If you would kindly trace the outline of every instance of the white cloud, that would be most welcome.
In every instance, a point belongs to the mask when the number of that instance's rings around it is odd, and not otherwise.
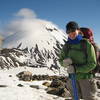
[[[61,34],[63,34],[62,31],[59,30],[57,26],[51,22],[49,21],[43,20],[35,17],[36,14],[34,13],[35,12],[29,9],[24,8],[20,10],[15,14],[17,16],[14,16],[13,20],[10,20],[9,22],[2,30],[3,35],[5,39],[3,40],[5,40],[3,44],[4,45],[6,45],[3,47],[9,47],[9,43],[11,48],[11,46],[14,47],[18,46],[18,44],[22,42],[23,41],[24,41],[23,48],[27,46],[26,45],[29,47],[32,47],[33,43],[35,44],[41,42],[41,40],[45,40],[46,41],[50,40],[51,41],[49,36],[52,36],[52,39],[56,39],[62,42],[62,38],[59,39],[59,37],[63,37],[63,35]],[[51,34],[46,29],[46,28],[57,29],[58,31],[55,31],[55,35],[52,31]],[[46,44],[44,43],[40,46],[42,49],[43,45],[46,45],[48,46],[47,41]],[[49,49],[51,48],[52,50],[52,46],[50,45]],[[60,34],[62,35],[59,34],[58,36],[58,32],[62,33]],[[56,38],[53,38],[54,37]]]
[[[13,14],[18,17],[31,18],[36,18],[36,13],[32,10],[28,8],[24,8],[20,9],[16,14]]]
[[[28,8],[23,8],[21,9],[16,13],[14,15],[14,19],[9,21],[10,22],[6,23],[4,27],[1,27],[1,20],[0,23],[0,34],[4,36],[5,37],[9,36],[10,35],[18,32],[19,31],[25,30],[27,28],[23,26],[26,24],[29,25],[30,24],[30,19],[31,21],[37,19],[36,17],[36,13],[32,10]],[[27,26],[29,27],[31,26]]]
[[[10,20],[9,23],[7,23],[5,27],[2,28],[2,30],[0,30],[0,34],[3,34],[4,37],[6,37],[10,35],[23,33],[23,35],[26,34],[32,34],[36,32],[38,29],[38,31],[43,29],[41,29],[41,28],[46,26],[51,28],[56,26],[56,25],[49,21],[44,20],[40,19],[37,18],[36,15],[33,10],[27,8],[24,8],[20,9],[16,14],[15,12],[13,20]],[[40,31],[39,33],[41,33]]]

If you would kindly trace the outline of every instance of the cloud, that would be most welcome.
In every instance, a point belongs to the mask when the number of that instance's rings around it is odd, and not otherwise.
[[[36,18],[36,13],[32,10],[28,8],[24,8],[20,9],[16,14],[13,14],[18,17],[29,18]]]
[[[16,13],[15,12],[13,20],[10,20],[9,23],[7,23],[5,27],[0,30],[1,33],[0,34],[3,34],[3,38],[4,36],[5,38],[11,35],[17,34],[18,36],[18,34],[22,35],[33,34],[37,33],[37,30],[39,34],[42,34],[41,30],[42,31],[44,32],[44,30],[43,30],[45,27],[54,28],[56,25],[49,21],[44,20],[37,18],[35,12],[32,10],[27,8],[23,8],[21,9]]]
[[[26,24],[30,24],[30,21],[32,21],[38,18],[35,17],[37,16],[35,12],[32,10],[28,8],[23,8],[21,9],[16,13],[13,14],[14,16],[13,20],[10,20],[7,24],[6,22],[5,26],[1,27],[1,20],[0,23],[0,35],[4,36],[5,37],[6,37],[19,31],[25,30],[24,24],[25,25]]]

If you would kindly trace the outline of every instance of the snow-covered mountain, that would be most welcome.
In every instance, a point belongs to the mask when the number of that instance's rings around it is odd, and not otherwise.
[[[47,21],[34,18],[35,14],[29,9],[23,8],[15,15],[17,15],[17,19],[12,20],[5,29],[1,31],[2,35],[6,36],[6,38],[2,42],[2,38],[0,38],[1,45],[3,43],[2,49],[0,49],[0,69],[4,69],[5,70],[0,70],[0,100],[11,100],[61,100],[69,100],[70,96],[68,96],[69,92],[66,88],[66,83],[68,74],[67,72],[67,68],[60,67],[60,65],[58,61],[58,55],[62,46],[62,45],[67,38],[67,37],[62,30],[52,23]],[[100,96],[100,78],[98,77],[95,81],[97,89],[97,90],[96,94],[94,94],[98,99],[95,100],[99,100]],[[57,90],[52,94],[48,94],[51,90]],[[53,86],[52,82],[54,82],[54,86],[52,89],[49,85]],[[42,84],[47,83],[50,84],[47,86]],[[60,83],[61,87],[57,86],[59,85],[58,80]],[[25,72],[23,76],[23,73],[22,75],[20,74],[24,72]],[[57,78],[58,77],[60,77],[60,81]],[[63,76],[67,77],[65,78],[61,77]],[[55,82],[53,79],[57,79]],[[51,68],[57,68],[55,69],[51,70],[53,69]],[[23,18],[18,18],[18,17],[22,17]],[[52,77],[51,81],[50,77]],[[59,70],[55,70],[58,69],[59,67]],[[22,78],[23,80],[20,79]],[[56,95],[59,94],[61,95]]]
[[[63,32],[50,22],[45,21],[38,19],[32,20],[34,19],[26,19],[28,20],[24,19],[26,20],[23,19],[22,21],[17,23],[18,24],[13,25],[13,22],[12,25],[12,29],[9,31],[12,31],[14,27],[15,28],[16,26],[16,29],[13,34],[6,38],[4,42],[3,47],[10,47],[8,48],[17,47],[20,43],[21,45],[20,49],[21,48],[25,48],[28,47],[29,49],[36,46],[34,45],[37,44],[38,44],[39,48],[43,48],[42,49],[45,47],[49,49],[50,50],[52,50],[52,48],[56,43],[55,39],[56,40],[59,41],[61,44],[63,41],[64,36]],[[20,30],[18,26],[20,25]]]
[[[23,19],[20,21],[15,21],[10,24],[9,33],[11,33],[10,35],[6,37],[3,43],[3,48],[7,48],[1,51],[0,61],[3,61],[1,62],[1,66],[5,66],[6,68],[8,65],[8,68],[13,66],[25,65],[37,67],[39,66],[43,67],[47,66],[48,67],[53,67],[57,68],[59,65],[58,61],[57,60],[57,56],[61,47],[61,44],[63,44],[65,39],[67,39],[67,37],[62,30],[57,27],[57,26],[50,22],[44,20],[36,19]]]

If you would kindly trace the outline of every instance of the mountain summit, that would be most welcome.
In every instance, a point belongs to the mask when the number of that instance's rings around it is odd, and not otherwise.
[[[50,22],[38,19],[23,19],[20,21],[12,22],[10,26],[9,34],[10,33],[12,34],[6,38],[3,45],[4,48],[16,48],[20,43],[20,48],[22,49],[23,47],[23,49],[27,47],[30,48],[34,47],[36,43],[39,47],[39,48],[43,48],[45,47],[49,49],[50,50],[52,50],[52,48],[56,43],[56,41],[59,41],[59,43],[63,43],[63,38],[64,40],[65,35],[62,30],[58,29],[57,26]]]
[[[8,55],[5,59],[8,64],[8,66],[10,62],[11,63],[10,66],[11,68],[11,65],[16,66],[26,65],[36,67],[40,66],[43,67],[54,67],[56,68],[60,65],[56,64],[58,63],[57,58],[58,53],[61,48],[61,44],[63,44],[65,39],[67,38],[63,31],[57,27],[57,26],[50,22],[38,19],[22,19],[19,21],[15,21],[10,24],[9,33],[11,34],[7,37],[6,37],[3,43],[3,48],[6,48],[1,51],[1,54],[4,58],[4,55]],[[3,59],[2,56],[0,59],[4,60]],[[8,67],[9,69],[9,65]]]

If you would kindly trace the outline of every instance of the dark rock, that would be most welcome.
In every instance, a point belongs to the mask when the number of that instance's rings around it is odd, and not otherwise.
[[[49,94],[53,94],[58,96],[61,96],[61,97],[71,97],[71,95],[70,95],[69,91],[67,90],[67,88],[66,88],[66,81],[65,80],[66,78],[64,79],[64,77],[60,77],[60,76],[55,78],[55,79],[53,79],[53,81],[51,82],[51,84],[48,89],[46,89],[48,94],[49,93]],[[63,79],[64,79],[64,80]]]
[[[23,72],[22,72],[16,75],[20,78],[18,79],[20,79],[24,81],[35,80],[39,80],[37,81],[44,80],[48,80],[53,81],[51,83],[45,82],[41,85],[44,85],[48,87],[47,90],[46,88],[47,93],[52,94],[63,97],[71,97],[70,93],[69,92],[66,87],[66,82],[68,78],[65,76],[57,76],[53,75],[55,76],[41,75],[33,75],[32,77],[32,73],[27,71],[28,72],[25,71]],[[37,85],[30,85],[31,88],[34,88],[39,89],[39,86]]]
[[[23,87],[23,85],[21,84],[19,84],[16,86]]]
[[[54,53],[52,50],[48,50],[45,48],[44,47],[41,51],[39,48],[38,44],[37,43],[33,49],[33,46],[30,50],[26,45],[26,48],[21,49],[22,43],[18,43],[20,44],[15,48],[7,49],[9,48],[4,48],[1,50],[0,51],[0,69],[3,69],[7,68],[5,69],[13,68],[21,66],[25,66],[36,67],[47,67],[47,63],[49,59],[52,59],[53,60],[53,64],[50,65],[52,70],[52,68],[58,69],[59,68],[59,64],[57,63],[58,61],[58,55],[60,51],[61,45],[57,40],[56,42],[56,46],[52,46],[54,47]],[[27,58],[29,59],[24,61],[24,63],[22,60],[18,60],[20,59],[20,56],[24,57],[26,60]],[[56,30],[57,32],[57,29],[56,28],[52,29],[47,28],[47,30],[52,31],[52,30]],[[34,61],[30,59],[35,59],[33,60],[37,63],[35,64],[32,62]],[[48,42],[49,45],[50,43],[50,41],[46,41]],[[17,59],[18,57],[19,59]],[[51,40],[52,42],[52,39]]]
[[[100,97],[100,93],[97,93],[97,96]]]
[[[21,72],[16,75],[19,79],[20,80],[27,81],[31,81],[32,79],[32,73],[28,71],[25,71]]]
[[[55,81],[56,79],[56,82],[60,81],[61,82],[66,82],[67,81],[67,77],[63,76],[59,76],[53,75],[55,76],[42,75],[33,75],[32,77],[32,73],[27,71],[22,71],[24,72],[20,72],[20,73],[16,75],[19,79],[25,81],[24,77],[25,79],[25,77],[29,77],[29,80],[51,80],[52,82],[52,80]],[[58,81],[57,80],[58,78]],[[54,83],[55,82],[53,82],[53,83]]]
[[[39,86],[37,85],[30,85],[31,88],[34,88],[39,89]]]
[[[49,87],[51,83],[47,82],[44,82],[42,85]]]
[[[32,78],[32,80],[49,80],[49,76],[47,75],[33,75]]]
[[[0,55],[0,68],[2,69],[7,68],[8,69],[14,67],[22,66],[25,65],[25,64],[17,59],[16,60],[16,55],[17,57],[24,56],[25,55],[23,51],[19,49],[13,48],[11,49],[5,48],[0,51],[1,52]],[[4,61],[4,59],[5,59],[5,60]]]
[[[12,77],[12,75],[9,75],[9,77]]]
[[[97,84],[97,88],[100,89],[100,81],[97,81],[96,84]]]
[[[60,86],[64,86],[65,85],[62,81],[58,79],[54,79],[51,84],[50,87],[55,87],[56,88]]]
[[[55,95],[57,95],[58,91],[58,89],[56,88],[52,88],[48,87],[50,88],[46,89],[47,93]]]
[[[48,28],[46,26],[46,30],[52,32],[53,30],[54,29]]]
[[[47,91],[47,93],[59,96],[64,97],[70,97],[70,94],[67,89],[62,87],[57,87],[59,88],[49,88]]]
[[[0,89],[2,87],[7,87],[7,85],[0,85]]]

